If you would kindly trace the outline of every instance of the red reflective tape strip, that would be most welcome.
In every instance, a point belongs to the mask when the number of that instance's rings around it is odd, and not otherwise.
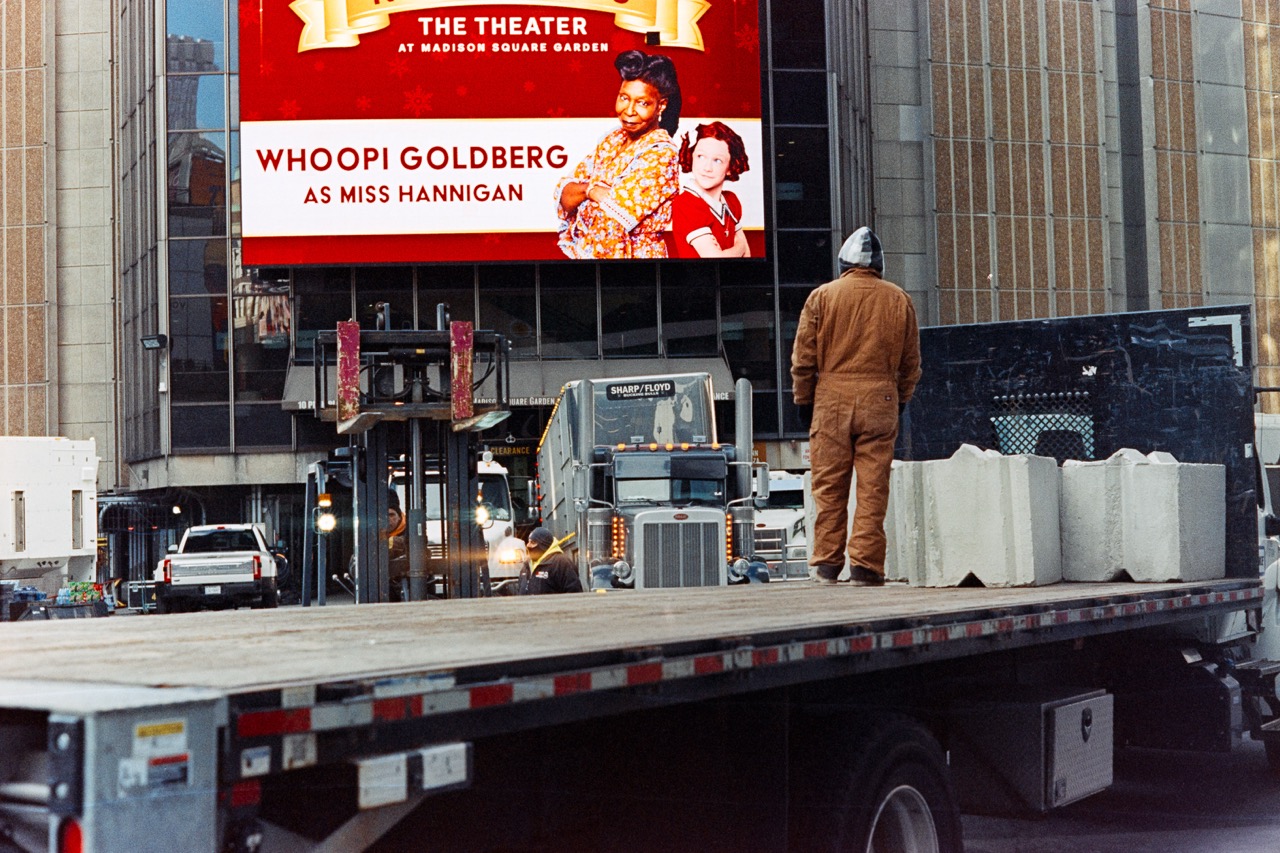
[[[412,716],[419,717],[423,715],[423,697],[420,695],[416,695],[409,698],[409,711]]]
[[[663,671],[661,663],[647,663],[627,666],[627,686],[654,683],[662,680]]]
[[[469,691],[471,708],[488,707],[511,703],[513,695],[513,685],[509,683],[473,687]]]
[[[875,646],[875,635],[869,634],[865,634],[850,638],[850,653],[863,653],[872,651]]]
[[[375,721],[381,722],[401,720],[406,718],[409,714],[408,702],[403,696],[373,701],[373,717]]]
[[[944,642],[950,639],[949,629],[944,628],[937,628],[928,630],[929,642]]]
[[[710,656],[702,656],[694,658],[694,672],[698,675],[704,675],[721,673],[725,671],[724,656],[716,655]]]
[[[554,680],[554,692],[557,696],[589,691],[591,687],[591,677],[589,673],[573,673],[575,674],[557,676]]]
[[[148,766],[156,766],[185,763],[189,760],[189,753],[182,753],[173,755],[154,757],[148,760]]]
[[[965,624],[965,635],[969,638],[974,638],[982,636],[984,633],[983,624],[979,622],[973,622]]]
[[[807,658],[824,658],[828,656],[828,644],[825,640],[820,642],[812,642],[804,644],[804,656]]]
[[[914,646],[914,632],[909,630],[896,632],[892,634],[890,643],[892,647],[899,648]]]
[[[753,666],[765,666],[775,664],[779,661],[779,651],[777,647],[753,650],[752,661]]]
[[[262,737],[282,734],[308,732],[311,727],[311,716],[309,707],[298,709],[275,709],[267,711],[248,712],[240,715],[237,720],[237,736],[241,738]]]
[[[232,785],[230,792],[230,806],[234,808],[257,805],[261,799],[261,784],[260,780],[255,779],[238,782]]]

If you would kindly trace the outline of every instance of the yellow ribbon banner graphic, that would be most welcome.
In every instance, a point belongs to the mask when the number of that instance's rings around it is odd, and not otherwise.
[[[467,6],[487,6],[502,5],[599,11],[614,14],[616,27],[639,33],[659,32],[661,46],[705,49],[697,22],[710,7],[710,0],[519,0],[513,3],[496,0],[295,0],[289,7],[305,22],[298,46],[298,53],[313,49],[357,46],[361,34],[378,31],[388,26],[390,15],[410,11],[449,9]]]

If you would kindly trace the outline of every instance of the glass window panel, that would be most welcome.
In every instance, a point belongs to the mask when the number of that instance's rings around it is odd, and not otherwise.
[[[229,50],[227,58],[227,62],[228,70],[234,73],[239,71],[239,21],[233,20],[229,29]]]
[[[320,421],[309,413],[303,413],[295,416],[295,426],[297,433],[297,448],[301,450],[330,449],[347,442],[345,436],[338,436],[333,423]]]
[[[443,302],[448,308],[451,320],[475,320],[475,267],[468,265],[442,265],[418,267],[418,291],[419,315],[425,328],[437,328],[437,307]]]
[[[228,400],[228,359],[227,302],[225,298],[186,297],[170,300],[170,356],[171,398],[175,403],[224,401]]]
[[[175,452],[188,451],[230,451],[230,427],[231,417],[229,404],[219,405],[200,405],[196,406],[174,405],[170,409],[171,442]]]
[[[773,390],[760,391],[753,388],[753,436],[760,438],[772,438],[778,436],[778,416],[777,409],[778,393]]]
[[[513,357],[532,357],[536,355],[536,304],[533,267],[522,265],[480,267],[478,328],[495,331],[506,336],[511,345]]]
[[[230,87],[229,110],[230,114],[228,127],[233,131],[239,130],[240,120],[239,97],[239,87],[240,81],[237,74],[229,75],[228,82]]]
[[[773,76],[775,107],[774,120],[776,124],[828,124],[827,103],[827,77],[825,72],[796,72],[776,72]]]
[[[213,294],[226,296],[228,271],[227,243],[224,238],[204,240],[170,240],[169,245],[169,289],[172,296],[203,295]]]
[[[362,329],[376,329],[378,303],[388,303],[390,307],[391,330],[415,329],[413,309],[413,271],[411,267],[355,267],[354,274],[357,317]],[[433,312],[429,328],[435,328],[435,317]]]
[[[826,49],[824,0],[771,0],[772,63],[774,68],[825,68]]]
[[[815,227],[827,227],[831,224],[830,181],[830,157],[827,128],[778,127],[775,131],[775,205],[778,228]]]
[[[776,388],[774,295],[772,287],[745,287],[736,289],[722,301],[722,337],[724,350],[735,379],[747,377],[757,391]]]
[[[228,170],[230,178],[230,230],[231,236],[237,238],[241,236],[240,168],[239,132],[235,131],[229,134],[230,142],[228,150]]]
[[[224,35],[225,3],[206,0],[166,0],[167,68],[170,74],[178,72],[204,72],[223,69],[225,53]]]
[[[833,251],[830,231],[780,231],[776,234],[779,276],[780,283],[817,284],[833,279]]]
[[[351,273],[349,268],[336,268],[312,268],[296,270],[294,279],[295,307],[294,317],[295,359],[309,364],[313,354],[313,345],[316,332],[320,330],[335,330],[337,322],[352,319]]]
[[[246,275],[233,286],[232,317],[235,369],[235,397],[236,401],[281,400],[289,359],[292,325],[292,309],[287,282],[267,281]]]
[[[203,74],[199,75],[172,75],[167,78],[168,118],[169,131],[223,129],[227,127],[226,106],[226,77],[220,74]]]
[[[601,266],[601,326],[604,356],[638,356],[658,354],[656,264],[646,264],[631,261],[621,264],[609,264]]]
[[[289,448],[292,444],[292,415],[282,410],[278,403],[270,404],[249,404],[237,403],[234,408],[236,444],[237,449],[250,448]]]
[[[793,387],[790,376],[790,361],[800,314],[806,300],[812,289],[807,287],[782,287],[779,291],[779,308],[781,320],[782,363],[783,387],[788,390]]]
[[[226,230],[226,134],[221,132],[212,133],[170,133],[168,139],[167,180],[170,236],[201,236],[224,235]]]
[[[539,268],[541,311],[541,333],[542,355],[547,358],[598,358],[596,284],[596,264],[542,264]]]
[[[700,262],[686,263],[673,262],[662,265],[662,330],[667,356],[689,356],[716,355],[719,351],[717,332],[716,287],[715,265]]]

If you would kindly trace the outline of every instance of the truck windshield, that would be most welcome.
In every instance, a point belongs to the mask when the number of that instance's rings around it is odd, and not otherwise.
[[[479,478],[479,503],[487,508],[491,519],[497,521],[508,521],[512,519],[511,498],[506,478],[499,474],[488,474],[480,473]],[[442,489],[440,481],[437,476],[428,474],[426,478],[425,511],[425,519],[438,521],[443,518],[441,502],[442,498]],[[401,493],[403,503],[404,479],[397,479],[397,491]]]
[[[638,503],[648,503],[668,505],[724,505],[723,483],[717,480],[675,478],[671,479],[621,479],[616,481],[616,495],[619,504]]]

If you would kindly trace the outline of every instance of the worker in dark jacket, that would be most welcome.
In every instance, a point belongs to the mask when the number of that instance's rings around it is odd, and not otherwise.
[[[537,527],[531,531],[526,541],[529,555],[528,573],[521,572],[520,594],[535,594],[584,592],[577,570],[576,563],[563,551],[551,531],[543,527]]]
[[[839,250],[840,277],[812,291],[802,310],[792,355],[793,398],[810,433],[811,480],[816,517],[809,543],[809,562],[819,583],[835,583],[849,557],[851,581],[857,585],[876,586],[884,583],[886,544],[884,521],[888,502],[890,469],[902,411],[912,395],[921,374],[917,319],[911,299],[899,286],[883,279],[883,253],[878,237],[867,227],[857,229]],[[856,472],[856,504],[852,531],[847,534],[851,472]]]

